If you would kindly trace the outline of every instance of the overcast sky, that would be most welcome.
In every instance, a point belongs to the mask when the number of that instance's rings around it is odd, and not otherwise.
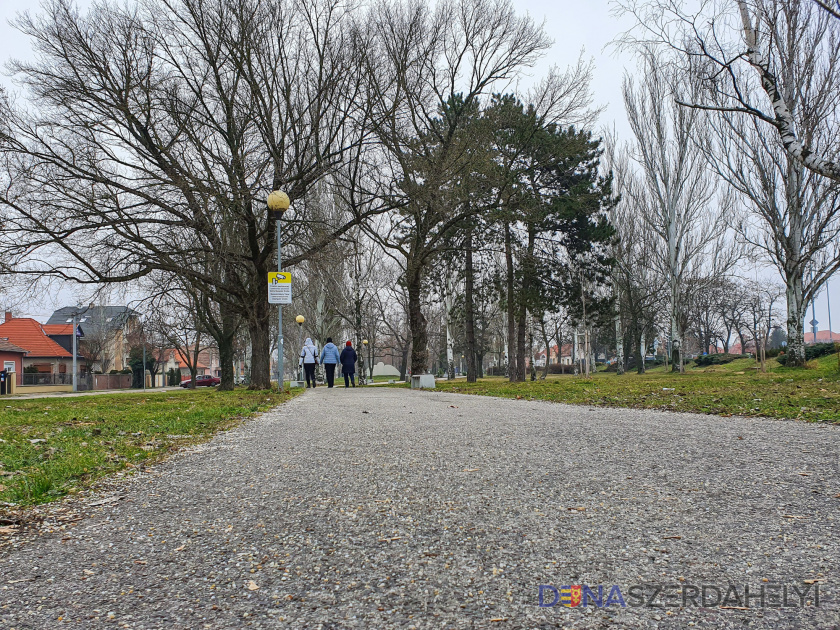
[[[609,45],[613,38],[631,25],[611,16],[609,0],[513,0],[516,7],[532,16],[539,22],[544,20],[546,30],[555,43],[549,53],[531,73],[531,80],[538,80],[553,65],[564,67],[575,62],[582,49],[595,60],[596,68],[593,88],[597,105],[603,105],[607,108],[600,120],[600,125],[616,128],[619,138],[627,138],[630,132],[625,117],[620,90],[622,77],[626,69],[633,72],[634,60],[626,55],[618,57]],[[17,13],[33,7],[34,3],[26,0],[0,0],[0,60],[6,61],[11,57],[26,57],[31,53],[28,40],[8,24]],[[840,331],[840,277],[836,277],[830,288],[834,310],[832,321],[834,331]],[[817,319],[821,322],[820,329],[828,329],[827,303],[824,291],[817,302]],[[42,319],[52,311],[51,299],[46,297],[40,305],[33,304],[31,316]],[[8,88],[15,89],[8,76],[3,75],[0,82]],[[82,0],[79,5],[86,6],[89,0]],[[777,278],[772,272],[767,277]],[[807,321],[811,319],[810,308]]]

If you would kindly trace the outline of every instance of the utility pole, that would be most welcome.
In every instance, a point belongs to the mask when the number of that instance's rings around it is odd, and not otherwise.
[[[77,393],[78,389],[77,374],[78,370],[77,361],[77,325],[78,309],[73,311],[72,322],[72,391]]]
[[[829,282],[827,278],[826,283],[826,292],[828,311],[829,338],[829,343],[834,341],[832,329],[832,324],[830,302],[830,293]]]

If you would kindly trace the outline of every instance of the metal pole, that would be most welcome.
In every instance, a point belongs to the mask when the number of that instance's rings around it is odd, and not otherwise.
[[[284,358],[284,343],[282,321],[282,304],[278,304],[278,366],[277,370],[278,380],[278,387],[279,391],[283,391],[284,368],[283,364]],[[276,221],[277,251],[277,266],[278,272],[282,272],[281,243],[281,221],[279,217]]]
[[[142,369],[143,389],[145,392],[146,388],[146,380],[145,376],[146,366],[146,353],[145,336],[145,332],[143,328],[142,340],[143,346],[143,364]]]
[[[72,392],[78,392],[77,373],[77,313],[74,311],[72,319],[72,362]]]
[[[812,319],[811,323],[813,338],[813,344],[817,344],[818,322],[816,319],[815,310],[815,296],[816,295],[812,294]],[[811,282],[813,285],[813,271],[811,271]]]
[[[829,343],[834,341],[832,329],[832,325],[830,303],[830,293],[829,282],[827,278],[826,283],[826,292],[828,311],[829,338]]]
[[[298,371],[298,381],[303,381],[304,379],[303,371],[303,367],[299,364]],[[303,349],[302,348],[302,324],[299,323],[299,348]]]

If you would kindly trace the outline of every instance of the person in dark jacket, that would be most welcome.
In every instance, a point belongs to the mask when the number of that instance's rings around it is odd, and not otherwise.
[[[353,349],[351,341],[347,341],[345,347],[342,351],[340,357],[340,361],[342,365],[342,372],[345,382],[345,388],[348,388],[352,382],[352,387],[355,387],[355,366],[357,359],[357,352]]]
[[[327,342],[321,351],[320,360],[325,369],[327,384],[328,388],[332,388],[334,384],[335,369],[340,360],[340,354],[338,349],[333,343],[331,337],[327,337]]]

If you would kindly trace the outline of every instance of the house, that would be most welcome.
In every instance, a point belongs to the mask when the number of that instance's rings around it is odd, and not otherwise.
[[[45,325],[48,330],[54,330],[56,336],[66,337],[72,342],[71,331],[58,327],[72,325],[74,314],[77,322],[84,333],[84,337],[80,344],[81,350],[92,370],[104,373],[114,370],[121,370],[129,367],[130,338],[138,331],[140,313],[126,306],[91,306],[81,308],[73,306],[60,308],[53,313]]]
[[[72,354],[48,336],[42,325],[32,318],[14,318],[10,312],[6,312],[4,323],[0,325],[0,338],[21,349],[26,353],[21,359],[21,367],[17,383],[23,385],[68,384],[72,379]]]
[[[183,379],[190,377],[190,372],[189,365],[192,361],[193,357],[193,352],[191,348],[186,350],[187,356],[180,350],[169,348],[163,350],[158,358],[158,363],[160,367],[158,371],[161,380],[166,378],[166,374],[172,369],[180,372],[180,378]],[[198,355],[198,360],[196,366],[196,376],[201,375],[210,374],[214,376],[220,375],[213,371],[207,360],[211,358],[207,350],[201,350]],[[161,386],[165,383],[161,382]]]
[[[20,384],[23,367],[23,359],[28,351],[10,342],[5,338],[0,338],[0,369],[10,372],[16,372],[16,383]]]
[[[44,324],[42,327],[47,335],[66,350],[72,353],[72,343],[73,329],[72,324]],[[79,341],[84,337],[84,333],[80,325],[77,325],[77,353],[79,349]]]
[[[572,344],[565,344],[560,347],[555,344],[549,349],[548,358],[549,365],[559,364],[568,365],[572,365],[572,352],[573,354]],[[535,357],[535,366],[541,367],[545,366],[547,351],[545,349],[538,351]]]
[[[831,332],[827,330],[822,330],[817,332],[816,339],[818,343],[840,342],[840,333]],[[814,336],[813,332],[806,332],[804,335],[804,342],[809,345],[814,344]]]

